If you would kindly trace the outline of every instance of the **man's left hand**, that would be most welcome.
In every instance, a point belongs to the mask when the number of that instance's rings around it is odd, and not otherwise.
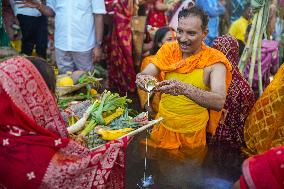
[[[171,80],[165,80],[161,82],[160,81],[156,87],[155,86],[155,91],[160,92],[167,94],[174,95],[172,96],[184,95],[186,91],[187,87],[187,84],[182,82],[175,79]]]
[[[93,52],[93,54],[94,62],[98,62],[102,60],[103,52],[102,53],[102,48],[100,47],[94,47]]]

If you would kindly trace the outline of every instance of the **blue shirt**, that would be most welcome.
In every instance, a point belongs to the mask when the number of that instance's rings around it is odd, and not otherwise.
[[[243,0],[231,0],[231,15],[230,19],[231,23],[232,23],[241,17],[245,9],[245,4]]]
[[[218,1],[220,0],[196,0],[196,5],[203,9],[208,15],[209,17],[209,21],[208,26],[209,32],[207,38],[213,39],[216,38],[219,34],[219,16],[225,13],[225,9],[223,5]]]

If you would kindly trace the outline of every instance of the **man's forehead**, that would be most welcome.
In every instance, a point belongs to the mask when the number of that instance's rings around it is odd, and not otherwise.
[[[178,28],[189,29],[202,29],[202,23],[201,19],[197,16],[191,16],[187,17],[183,17],[179,18],[178,23]]]

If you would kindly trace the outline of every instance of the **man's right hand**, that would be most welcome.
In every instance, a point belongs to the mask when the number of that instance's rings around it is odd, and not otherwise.
[[[143,73],[138,73],[136,76],[136,83],[138,87],[147,92],[147,88],[146,90],[145,85],[148,81],[152,80],[156,80],[156,78],[150,75],[142,74]]]
[[[39,9],[41,5],[41,3],[33,1],[34,0],[16,0],[15,3],[16,4],[21,6],[18,8],[26,8],[26,7],[30,8],[34,8]]]

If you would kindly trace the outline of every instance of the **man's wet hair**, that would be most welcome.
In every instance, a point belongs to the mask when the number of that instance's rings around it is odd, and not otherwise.
[[[179,12],[178,16],[178,20],[180,20],[182,18],[186,18],[192,16],[196,16],[200,18],[202,22],[202,30],[203,30],[207,29],[208,25],[208,20],[209,20],[208,16],[201,8],[197,6],[195,6],[188,8],[184,8]]]

